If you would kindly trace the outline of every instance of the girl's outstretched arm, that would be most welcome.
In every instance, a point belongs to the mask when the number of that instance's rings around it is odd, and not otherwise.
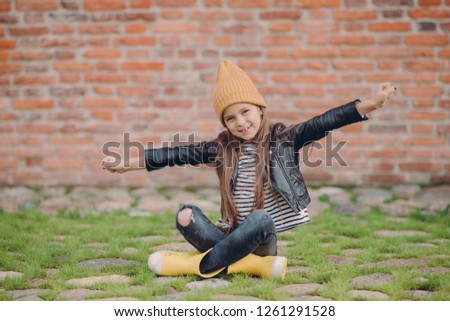
[[[396,89],[391,83],[387,82],[378,84],[376,92],[374,96],[370,99],[364,100],[357,104],[356,108],[361,115],[365,115],[375,110],[383,107],[387,100],[389,100],[395,92]]]

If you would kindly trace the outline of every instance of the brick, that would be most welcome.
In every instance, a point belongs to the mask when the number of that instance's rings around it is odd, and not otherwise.
[[[84,167],[84,161],[80,160],[70,159],[46,159],[48,160],[44,160],[43,167],[45,169],[63,170],[70,169],[80,169]]]
[[[335,83],[339,83],[340,81],[339,77],[336,75],[331,75],[321,74],[319,75],[298,75],[295,79],[296,82],[301,83],[328,83],[326,84]]]
[[[378,5],[383,6],[383,5],[388,6],[401,6],[401,5],[405,6],[409,5],[410,6],[414,4],[413,1],[415,0],[373,0],[374,5]]]
[[[56,131],[56,127],[55,125],[45,124],[24,124],[18,127],[18,132],[41,133],[52,133]]]
[[[296,58],[316,58],[320,57],[325,58],[333,58],[337,56],[339,51],[335,48],[303,48],[301,49],[294,49],[292,52],[292,56]]]
[[[267,36],[262,38],[262,45],[267,46],[295,46],[300,44],[300,38],[296,36]]]
[[[58,8],[59,4],[59,0],[16,0],[16,9],[19,10],[54,10]]]
[[[450,83],[450,74],[441,74],[439,79],[443,82],[446,83]]]
[[[443,167],[439,164],[430,162],[404,162],[399,164],[399,166],[400,170],[413,171],[438,171]]]
[[[377,11],[375,10],[369,10],[365,11],[359,10],[334,10],[334,18],[337,20],[372,20],[377,18]]]
[[[120,96],[131,97],[151,97],[157,93],[153,90],[147,86],[122,86],[118,88],[118,93]]]
[[[80,75],[76,74],[61,74],[60,77],[60,81],[64,83],[75,83],[80,81],[81,79]]]
[[[399,62],[396,60],[381,60],[378,62],[378,66],[379,70],[393,70],[398,69],[399,65]]]
[[[122,99],[110,98],[85,98],[83,101],[83,105],[84,107],[93,108],[123,108],[124,106],[124,100]]]
[[[448,19],[450,16],[450,11],[449,9],[427,8],[412,8],[408,10],[408,12],[409,16],[414,19],[428,18],[433,19]]]
[[[193,105],[193,101],[189,99],[158,99],[154,101],[154,103],[155,107],[162,108],[191,108]]]
[[[284,19],[293,20],[297,20],[301,18],[301,12],[297,11],[270,11],[268,12],[264,12],[260,13],[260,18],[264,20]]]
[[[411,29],[411,23],[408,21],[397,21],[395,22],[370,22],[368,26],[368,27],[370,31],[379,32],[401,31],[410,31]]]
[[[344,29],[345,31],[354,32],[361,32],[365,30],[365,26],[363,23],[357,22],[347,22],[346,24],[345,22]]]
[[[338,45],[353,45],[357,46],[373,44],[375,43],[375,39],[373,36],[369,35],[334,35],[331,40],[333,44]]]
[[[151,36],[121,36],[123,37],[119,37],[115,38],[114,43],[117,46],[123,45],[130,46],[151,46],[156,44],[156,38]]]
[[[70,62],[56,62],[54,65],[55,69],[60,72],[83,72],[90,71],[94,69],[93,65],[91,63],[83,62],[72,61]]]
[[[302,62],[297,62],[294,61],[290,62],[268,62],[263,64],[262,66],[262,70],[267,71],[286,71],[299,70],[304,69],[304,66]]]
[[[448,48],[444,48],[440,50],[439,51],[439,57],[444,58],[450,58],[450,48],[446,49]]]
[[[187,7],[196,5],[197,0],[156,0],[156,5],[163,7]]]
[[[0,49],[15,49],[16,47],[16,40],[12,39],[0,39]]]
[[[383,10],[382,13],[383,18],[388,18],[386,19],[395,18],[402,18],[404,15],[404,11],[401,9],[389,9],[387,10]]]
[[[340,0],[297,0],[296,2],[296,6],[302,8],[316,8],[331,7],[329,8],[335,7],[339,7],[340,5]]]
[[[426,108],[433,107],[435,103],[433,98],[418,98],[413,100],[413,106],[415,107],[422,108]]]
[[[406,146],[426,145],[431,146],[436,146],[443,145],[445,142],[445,138],[441,137],[436,138],[432,137],[407,137],[409,138],[405,138],[403,144]]]
[[[131,8],[138,8],[145,9],[150,8],[152,4],[152,0],[131,0],[130,4]]]
[[[406,35],[405,40],[406,44],[411,45],[426,45],[437,46],[448,45],[449,43],[449,36],[447,35],[431,34],[423,34],[419,35]]]
[[[416,120],[434,120],[445,119],[446,117],[446,113],[444,112],[434,112],[428,111],[430,112],[419,111],[421,112],[410,112],[406,113],[406,117],[407,119]]]
[[[158,22],[153,24],[152,23],[152,28],[153,32],[164,33],[185,33],[194,32],[196,28],[196,27],[195,23],[191,22]]]
[[[443,88],[438,86],[414,86],[408,85],[410,86],[402,86],[401,91],[402,89],[402,94],[406,95],[417,96],[439,96],[443,94]]]
[[[390,73],[374,73],[368,74],[366,77],[366,81],[374,83],[372,82],[378,83],[385,82],[388,80],[395,83],[404,82],[406,83],[411,81],[412,79],[412,75],[407,73],[403,74],[394,72]]]
[[[220,11],[194,11],[189,14],[189,19],[192,20],[208,20],[210,21],[225,20],[229,19],[229,14],[228,12]]]
[[[114,74],[88,74],[85,76],[86,82],[91,82],[110,83],[124,83],[128,80],[126,75]]]
[[[269,29],[272,32],[290,32],[293,28],[293,24],[290,22],[274,22],[270,24]]]
[[[147,28],[146,24],[138,23],[127,23],[125,27],[125,31],[128,33],[145,33],[147,29]]]
[[[445,174],[441,175],[435,175],[431,177],[431,182],[434,183],[445,183],[449,184],[450,182],[450,175],[448,174]]]
[[[11,60],[23,60],[28,61],[44,60],[48,60],[52,58],[51,54],[45,51],[34,51],[20,52],[16,51],[11,53]]]
[[[371,157],[380,157],[384,158],[399,157],[403,157],[407,156],[407,151],[402,149],[391,149],[383,148],[385,149],[375,150],[371,150],[367,152],[367,155]]]
[[[325,32],[338,32],[339,30],[339,24],[336,22],[307,22],[303,23],[297,23],[296,26],[297,26],[296,30],[302,34],[302,33],[309,34],[309,36],[315,37],[316,35],[320,33],[321,34]]]
[[[436,74],[430,73],[421,73],[415,75],[415,79],[416,83],[420,84],[423,83],[435,83],[436,81]]]
[[[141,120],[150,121],[159,118],[158,114],[154,112],[134,112],[128,111],[126,112],[119,112],[118,115],[118,119],[122,121]]]
[[[160,15],[164,20],[176,20],[183,19],[184,15],[184,12],[181,10],[163,10]]]
[[[113,112],[109,111],[93,111],[92,114],[93,117],[97,119],[103,120],[107,120],[108,121],[113,119]]]
[[[440,5],[442,0],[419,0],[419,5],[422,6],[436,6]]]
[[[223,1],[225,0],[204,0],[204,3],[206,7],[219,7],[223,6]]]
[[[440,100],[439,102],[439,106],[442,108],[450,108],[450,100]]]
[[[94,93],[102,96],[104,95],[109,96],[107,95],[112,95],[114,91],[113,88],[104,86],[97,86],[93,88]]]
[[[15,78],[15,82],[13,82],[17,85],[21,85],[40,84],[50,84],[55,82],[55,78],[52,76],[19,76]]]
[[[375,67],[374,66],[373,62],[360,62],[354,61],[344,60],[340,59],[342,60],[334,60],[333,63],[333,69],[336,70],[353,70],[366,71],[371,70]]]
[[[43,171],[35,172],[24,172],[20,171],[22,172],[13,172],[12,175],[13,180],[12,184],[17,184],[19,185],[29,183],[43,182],[45,178],[42,172]]]
[[[391,162],[384,161],[384,162],[375,163],[373,167],[376,170],[384,171],[389,170],[393,170],[394,168],[394,164]]]
[[[109,49],[105,48],[101,49],[89,49],[84,52],[83,57],[88,58],[120,58],[121,56],[121,51],[120,49],[108,48]]]
[[[227,0],[229,7],[234,8],[264,8],[269,7],[269,0]]]
[[[126,62],[121,65],[121,69],[128,71],[137,71],[148,70],[150,71],[161,70],[165,67],[163,62],[156,62],[150,61],[152,62]]]
[[[394,174],[390,174],[376,173],[378,174],[363,175],[362,180],[364,181],[362,182],[372,183],[376,182],[377,183],[381,183],[396,184],[401,183],[405,181],[405,177],[402,175]]]
[[[48,34],[48,27],[10,27],[9,30],[10,34],[15,37],[28,36],[36,36]]]
[[[10,11],[12,7],[12,5],[11,7],[12,1],[8,0],[4,0],[0,1],[0,12],[3,12]]]
[[[383,46],[383,47],[388,45],[393,46],[400,45],[402,42],[402,37],[398,35],[394,35],[393,33],[390,33],[386,35],[380,35],[378,40],[379,44]]]
[[[254,20],[254,15],[252,12],[246,11],[243,11],[239,12],[235,12],[233,15],[234,18],[239,21],[250,21]]]
[[[83,8],[86,10],[92,11],[101,10],[121,10],[126,8],[126,0],[84,0],[83,3]]]
[[[404,68],[407,70],[422,71],[433,70],[437,71],[445,69],[445,63],[442,61],[419,61],[416,60],[412,61],[405,61],[404,64]]]
[[[98,60],[97,64],[96,65],[96,69],[99,71],[117,72],[119,68],[117,63],[114,61],[102,60]]]
[[[49,109],[54,107],[54,101],[52,100],[32,99],[18,99],[13,101],[13,104],[15,108],[22,109]]]
[[[413,124],[411,127],[412,132],[415,133],[433,133],[434,126],[430,124]]]
[[[115,34],[120,33],[120,25],[116,24],[115,25],[107,24],[94,23],[92,24],[83,24],[79,26],[78,30],[80,34]]]
[[[390,57],[388,58],[397,57],[410,57],[411,53],[410,49],[406,48],[383,48],[383,50],[366,48],[365,53],[366,51],[365,56],[370,57]]]
[[[82,136],[63,135],[59,135],[57,136],[52,136],[48,138],[48,143],[52,145],[81,145],[92,144],[93,142],[92,137]]]

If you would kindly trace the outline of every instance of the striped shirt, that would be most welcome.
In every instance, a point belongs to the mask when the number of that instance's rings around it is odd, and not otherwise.
[[[238,212],[237,220],[239,225],[245,218],[252,210],[255,198],[256,172],[256,161],[257,157],[256,146],[253,144],[245,143],[242,148],[238,163],[238,172],[233,193],[233,198],[237,208]],[[306,208],[302,209],[299,213],[295,213],[282,197],[265,182],[264,185],[264,210],[270,214],[275,224],[276,231],[281,232],[295,227],[309,221],[309,216]]]

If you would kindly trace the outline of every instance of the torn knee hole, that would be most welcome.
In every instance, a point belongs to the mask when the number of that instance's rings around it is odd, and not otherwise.
[[[179,225],[185,226],[189,225],[192,215],[192,210],[189,208],[185,208],[178,213],[178,217],[177,217]]]

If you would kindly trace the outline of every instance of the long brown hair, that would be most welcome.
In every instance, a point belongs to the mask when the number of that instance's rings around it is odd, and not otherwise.
[[[235,227],[237,220],[237,215],[238,211],[233,199],[232,179],[235,168],[237,165],[242,145],[245,141],[235,136],[228,130],[221,133],[218,138],[218,151],[216,161],[216,171],[220,182],[221,198],[221,208],[222,220],[229,223],[231,228]],[[256,135],[251,141],[256,144],[256,174],[255,197],[253,209],[264,209],[264,183],[266,180],[271,189],[270,176],[270,133],[272,125],[269,122],[264,108],[259,107],[262,112],[262,117],[260,127]]]

